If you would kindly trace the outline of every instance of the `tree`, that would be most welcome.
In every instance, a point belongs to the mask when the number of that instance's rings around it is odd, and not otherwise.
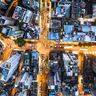
[[[19,22],[18,24],[20,30],[21,28],[22,27],[24,23],[22,22]]]
[[[89,41],[88,46],[92,46],[92,43],[90,42]]]
[[[1,33],[4,38],[10,38],[4,35],[6,34],[3,33]]]
[[[80,41],[78,45],[79,46],[80,46],[81,48],[82,44]]]
[[[18,44],[19,47],[21,47],[25,45],[26,41],[22,38],[16,38],[18,39],[14,40],[16,44]]]
[[[32,41],[28,41],[26,42],[31,44],[34,43],[35,44],[37,42]]]
[[[84,46],[88,46],[88,43],[85,42],[83,45]]]

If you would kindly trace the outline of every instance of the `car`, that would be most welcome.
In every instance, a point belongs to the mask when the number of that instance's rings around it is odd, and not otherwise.
[[[76,92],[75,90],[75,96],[79,96],[79,90],[78,88]]]
[[[48,6],[51,4],[47,3],[47,7]]]
[[[47,8],[47,11],[49,11],[49,8]]]
[[[52,48],[54,46],[52,45],[49,47]]]
[[[44,4],[42,4],[42,7],[44,7]]]
[[[45,60],[47,59],[43,59],[43,62],[47,61]]]
[[[61,45],[55,45],[54,48],[65,48]]]
[[[91,92],[90,88],[88,84],[84,84],[83,87],[84,95],[89,94],[91,94]]]
[[[49,20],[47,20],[47,23],[49,23]]]
[[[42,82],[42,79],[40,79],[40,82]]]

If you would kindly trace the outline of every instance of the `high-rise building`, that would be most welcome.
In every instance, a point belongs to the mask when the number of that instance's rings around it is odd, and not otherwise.
[[[19,53],[16,54],[10,58],[0,65],[0,71],[1,69],[0,73],[1,77],[0,80],[6,82],[10,79],[17,68],[18,66],[19,60],[20,62],[21,54],[17,54]]]
[[[64,53],[63,56],[64,63],[64,67],[66,71],[67,76],[78,76],[78,60],[74,55],[70,53],[71,54]]]

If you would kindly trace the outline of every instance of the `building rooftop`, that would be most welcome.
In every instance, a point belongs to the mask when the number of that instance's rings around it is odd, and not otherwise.
[[[68,55],[69,54],[63,53],[64,60],[69,61],[70,61],[70,59]]]
[[[48,37],[49,40],[54,40],[58,42],[60,41],[60,33],[57,33],[49,32]]]
[[[1,1],[0,2],[0,8],[3,9],[7,9],[6,4]]]
[[[24,16],[26,12],[26,9],[22,7],[18,6],[17,5],[13,14],[12,18],[16,19],[23,20]]]
[[[27,10],[23,20],[23,22],[27,23],[31,23],[32,18],[33,14],[32,11],[28,10]]]
[[[61,28],[61,21],[59,20],[54,19],[56,20],[54,20],[53,18],[50,22],[50,28],[58,28],[56,29]]]
[[[26,6],[30,8],[34,8],[33,9],[39,8],[39,1],[37,0],[22,0],[24,6]]]
[[[17,54],[19,53],[15,54],[15,55],[11,57],[0,65],[0,66],[2,70],[1,76],[0,80],[3,81],[7,82],[12,76],[12,75],[15,71],[17,69],[18,65],[21,55],[22,54]]]
[[[12,18],[19,20],[21,20],[23,22],[27,23],[31,23],[32,18],[33,14],[33,12],[22,7],[18,6],[17,5],[13,14]]]
[[[71,41],[76,42],[74,41],[79,42],[85,41],[86,42],[96,41],[95,38],[96,35],[94,34],[96,34],[95,29],[96,26],[91,26],[85,25],[80,27],[76,27],[72,25],[64,25],[64,31],[66,32],[63,32],[64,37],[63,35],[63,41],[69,41],[73,42]]]

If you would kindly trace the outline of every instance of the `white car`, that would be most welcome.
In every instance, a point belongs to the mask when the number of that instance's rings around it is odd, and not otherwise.
[[[75,91],[75,96],[79,96],[79,89],[77,89],[76,93]]]

